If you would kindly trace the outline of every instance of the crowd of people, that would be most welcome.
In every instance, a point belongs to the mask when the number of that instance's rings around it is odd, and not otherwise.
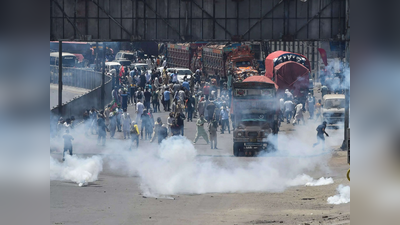
[[[292,123],[293,125],[300,124],[300,120],[305,125],[304,113],[307,111],[309,115],[308,120],[317,120],[321,118],[321,110],[322,104],[320,99],[316,102],[315,98],[312,93],[308,93],[305,104],[301,103],[298,98],[291,93],[288,89],[286,89],[283,98],[280,98],[281,122],[285,122],[285,118],[287,123]]]
[[[161,72],[155,69],[151,71],[139,71],[121,67],[119,71],[125,71],[118,78],[111,93],[113,101],[103,109],[94,109],[86,110],[83,115],[85,135],[98,135],[98,144],[105,145],[107,133],[110,139],[115,139],[115,132],[123,132],[123,139],[131,139],[131,148],[137,148],[141,140],[160,143],[169,136],[185,135],[184,128],[186,122],[192,122],[197,119],[196,124],[197,128],[194,143],[202,136],[207,143],[211,142],[211,148],[217,148],[217,130],[219,126],[222,135],[227,130],[230,134],[229,111],[231,99],[226,81],[219,88],[214,79],[206,77],[198,70],[193,74],[187,74],[180,82],[175,71],[168,75],[166,65]],[[161,112],[168,112],[168,118],[157,117],[155,120],[153,113]],[[72,122],[60,121],[63,127]],[[135,115],[128,114],[128,107],[130,112],[134,111]],[[203,124],[208,124],[208,133]],[[65,133],[59,129],[58,133]]]

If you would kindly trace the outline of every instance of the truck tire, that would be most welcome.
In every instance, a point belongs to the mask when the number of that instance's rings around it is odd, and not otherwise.
[[[233,150],[233,154],[235,157],[239,157],[240,156],[240,152],[242,144],[238,143],[234,143]]]

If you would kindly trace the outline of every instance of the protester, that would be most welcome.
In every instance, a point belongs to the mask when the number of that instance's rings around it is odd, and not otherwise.
[[[215,117],[216,116],[213,116],[211,121],[210,121],[208,130],[209,130],[210,137],[211,149],[217,149],[217,134],[218,122]]]
[[[171,126],[171,130],[172,136],[177,136],[181,135],[181,130],[179,125],[178,124],[177,119],[176,119],[174,120],[173,121]]]
[[[175,116],[177,123],[177,124],[179,127],[181,135],[184,136],[184,125],[185,117],[183,113],[181,112],[177,112],[176,114],[175,112]]]
[[[148,112],[147,110],[144,110],[141,116],[141,131],[140,129],[141,136],[140,140],[143,140],[143,131],[144,133],[145,139],[146,141],[148,137],[148,133],[152,131],[148,131],[149,127],[149,125],[148,125],[150,122]]]
[[[210,91],[210,87],[208,82],[206,82],[205,86],[204,86],[202,91],[205,96],[206,101],[207,100],[209,99]]]
[[[205,102],[203,96],[198,104],[197,109],[199,113],[199,116],[203,115],[204,117],[205,106]]]
[[[228,129],[229,135],[230,133],[229,116],[229,112],[227,108],[227,106],[225,106],[224,109],[221,110],[221,123],[222,125],[221,134],[224,134],[225,129]]]
[[[314,115],[315,107],[315,98],[311,95],[313,94],[309,93],[308,94],[306,102],[306,107],[309,113],[309,119],[313,119]]]
[[[132,121],[131,124],[130,132],[131,140],[131,144],[129,149],[131,150],[132,148],[133,142],[136,141],[136,148],[140,147],[139,146],[139,135],[140,135],[138,127],[136,122],[134,121]]]
[[[321,110],[322,106],[321,99],[319,99],[317,103],[315,105],[315,109],[316,115],[315,120],[318,120],[320,118],[321,114]]]
[[[329,137],[328,132],[327,134],[325,130],[326,128],[327,122],[325,121],[320,125],[318,126],[316,130],[317,132],[317,143],[314,143],[313,146],[314,147],[322,142],[322,149],[324,152],[325,148],[325,139],[324,134],[328,137]]]
[[[170,93],[171,93],[167,88],[164,93],[164,102],[166,110],[166,111],[170,111]]]
[[[173,112],[170,112],[169,115],[168,119],[167,117],[168,132],[169,133],[171,133],[171,127],[173,123],[174,119],[175,121],[175,116]]]
[[[117,122],[117,130],[118,132],[122,132],[122,117],[123,111],[120,104],[118,104],[118,108],[117,106],[115,113]]]
[[[154,129],[152,137],[150,141],[152,143],[157,137],[157,141],[159,139],[158,136],[159,138],[160,129],[163,124],[161,118],[162,117],[158,117],[156,120],[155,124],[154,125]]]
[[[142,113],[143,115],[144,106],[141,101],[142,100],[138,100],[137,104],[136,105],[136,112],[137,116],[136,117],[136,121],[139,121],[141,118]]]
[[[110,138],[113,139],[116,131],[117,123],[116,117],[112,111],[109,116],[110,124]]]
[[[97,123],[96,125],[97,119],[97,112],[93,106],[92,109],[91,109],[89,114],[90,116],[91,125],[90,126],[91,134],[97,134]]]
[[[69,153],[72,157],[73,152],[72,154],[73,149],[72,144],[72,140],[74,140],[74,139],[69,133],[69,129],[66,129],[65,132],[64,136],[63,134],[64,142],[64,146],[63,157],[63,161],[65,161],[65,152],[69,151]]]
[[[289,99],[287,99],[284,103],[285,117],[286,115],[287,124],[291,123],[290,122],[291,117],[292,119],[293,114],[294,106],[293,102]]]
[[[131,121],[132,123],[129,113],[128,114],[126,109],[125,109],[123,114],[122,117],[123,131],[124,139],[129,139],[130,137],[129,138],[130,129]]]
[[[105,146],[106,138],[106,132],[108,129],[105,123],[104,115],[100,115],[97,121],[98,129],[98,137],[97,144],[100,144],[101,139],[102,141],[102,145]]]
[[[210,102],[207,106],[206,108],[207,112],[206,117],[205,115],[205,119],[208,121],[211,121],[213,117],[215,109],[216,109],[216,105],[215,105],[214,101],[210,101]]]
[[[163,140],[167,138],[168,136],[168,130],[166,124],[162,124],[162,126],[160,128],[158,136],[158,143],[159,145],[162,141]]]
[[[197,130],[194,141],[193,140],[194,145],[197,141],[199,137],[203,137],[205,141],[206,139],[207,144],[209,144],[208,136],[207,133],[204,128],[204,124],[207,122],[204,118],[204,115],[200,115],[200,118],[196,121]]]
[[[187,118],[187,122],[192,122],[194,107],[195,109],[195,100],[194,96],[190,96],[187,100],[186,102],[186,106],[188,114]]]
[[[148,113],[147,112],[149,119],[149,121],[148,121],[146,130],[148,138],[151,139],[154,127],[155,122],[154,120],[153,111],[151,108]]]
[[[145,108],[148,110],[150,109],[151,99],[152,95],[148,88],[146,88],[144,94],[144,99],[145,97],[144,104]]]
[[[125,109],[127,109],[128,101],[128,95],[126,91],[124,90],[122,94],[121,95],[122,99],[121,103],[123,111]]]
[[[302,103],[298,103],[295,107],[295,117],[293,121],[293,125],[298,124],[300,124],[300,120],[304,121],[303,122],[303,126],[305,123],[303,112],[303,107]]]

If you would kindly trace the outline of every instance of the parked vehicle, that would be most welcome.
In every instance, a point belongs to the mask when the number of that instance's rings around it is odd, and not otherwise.
[[[62,52],[62,67],[75,67],[75,65],[77,62],[77,57],[73,54],[65,52]],[[59,52],[51,52],[50,55],[50,65],[58,66],[59,64]]]
[[[120,51],[116,54],[115,59],[116,60],[131,60],[129,61],[134,62],[136,57],[135,56],[133,52],[127,51]]]
[[[111,70],[112,69],[116,69],[116,70],[120,68],[121,66],[122,65],[118,62],[105,62],[105,67],[106,67],[105,69],[107,72]],[[94,66],[96,65],[94,64],[93,64]]]
[[[322,105],[322,110],[323,120],[327,122],[329,124],[336,124],[342,122],[344,122],[345,104],[345,95],[343,94],[328,94],[323,96]]]
[[[309,90],[310,68],[310,63],[308,59],[304,56],[300,54],[296,53],[281,51],[277,51],[268,55],[265,61],[265,76],[273,80],[278,86],[278,95],[282,96],[286,88],[293,93],[293,95],[298,97],[299,101],[304,104]]]
[[[136,68],[137,70],[144,71],[149,71],[147,72],[151,73],[151,71],[148,65],[149,64],[143,63],[134,63],[130,65],[130,69],[132,70]]]
[[[186,68],[194,70],[194,65],[192,62],[193,58],[196,59],[197,54],[195,54],[199,49],[202,46],[206,44],[206,42],[194,42],[196,43],[191,43],[173,44],[171,43],[167,45],[167,63],[168,67]]]
[[[126,66],[130,66],[132,62],[130,60],[126,59],[120,59],[118,60],[114,60],[114,62],[116,62],[120,64],[125,67]]]

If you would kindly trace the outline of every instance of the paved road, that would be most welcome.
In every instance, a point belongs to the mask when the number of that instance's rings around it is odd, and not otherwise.
[[[335,190],[339,184],[350,185],[345,176],[348,166],[345,152],[335,150],[331,159],[329,154],[311,158],[322,162],[326,161],[329,168],[324,165],[308,169],[307,174],[317,179],[323,176],[333,178],[335,183],[330,185],[314,187],[308,187],[302,186],[290,187],[283,191],[273,192],[261,191],[245,193],[238,192],[232,193],[181,194],[167,195],[173,199],[147,197],[140,185],[144,183],[142,178],[129,170],[130,166],[137,165],[142,168],[146,168],[149,173],[156,171],[160,173],[148,176],[157,176],[164,180],[169,171],[159,171],[162,164],[146,165],[146,159],[131,158],[129,163],[116,165],[109,159],[105,158],[103,172],[99,174],[99,179],[82,188],[78,187],[76,183],[65,181],[50,181],[50,214],[51,224],[256,224],[273,223],[294,224],[336,222],[349,222],[350,204],[330,205],[326,203],[327,198],[336,194]],[[287,167],[292,167],[296,165],[304,166],[316,160],[280,157],[271,157],[261,158],[243,157],[237,158],[232,156],[232,134],[222,134],[218,134],[218,150],[212,150],[201,138],[194,146],[200,163],[212,163],[213,167],[209,168],[206,177],[210,179],[223,173],[227,176],[237,168],[245,168],[234,173],[242,176],[242,189],[246,189],[246,185],[254,185],[254,173],[260,184],[267,182],[267,188],[272,187],[280,181],[277,179],[265,181],[268,176],[272,176]],[[123,139],[122,133],[116,132],[116,139],[110,139],[107,132],[107,143],[105,147],[96,145],[96,135],[89,135],[88,137],[76,130],[74,144],[74,153],[83,158],[93,155],[110,155],[110,151],[117,157],[126,153],[129,141]],[[279,133],[298,136],[290,138],[309,139],[307,143],[311,145],[315,138],[315,125],[308,121],[306,126],[294,126],[283,123]],[[331,137],[327,139],[327,145],[331,145],[334,150],[341,145],[343,129],[327,131]],[[62,140],[51,140],[51,156],[58,160],[62,157]],[[158,145],[142,140],[138,151],[147,152],[157,151]],[[189,140],[193,140],[195,133],[195,122],[185,123],[185,135]],[[215,181],[228,189],[235,184],[230,184],[231,179]],[[166,122],[167,112],[153,114],[155,118],[160,117]],[[299,146],[291,140],[286,140],[287,146],[292,147],[296,150]],[[135,113],[133,107],[129,105],[128,112],[134,117]],[[180,168],[178,163],[176,170],[190,170],[186,167]],[[203,183],[197,183],[195,188],[190,186],[189,190],[198,188]],[[190,145],[180,146],[182,153]],[[322,153],[317,150],[312,150],[311,155]],[[200,180],[204,182],[208,180],[199,177],[194,180]],[[254,169],[250,170],[248,165],[256,165]],[[185,180],[181,180],[182,184],[187,186]],[[171,180],[166,179],[171,186]],[[279,167],[280,162],[285,163]],[[171,179],[179,179],[172,176]],[[140,172],[146,174],[145,170]]]
[[[64,84],[63,89],[63,94],[62,99],[64,104],[65,103],[72,99],[81,95],[91,90],[88,89],[65,86]],[[58,85],[56,84],[50,84],[50,109],[58,105]]]

